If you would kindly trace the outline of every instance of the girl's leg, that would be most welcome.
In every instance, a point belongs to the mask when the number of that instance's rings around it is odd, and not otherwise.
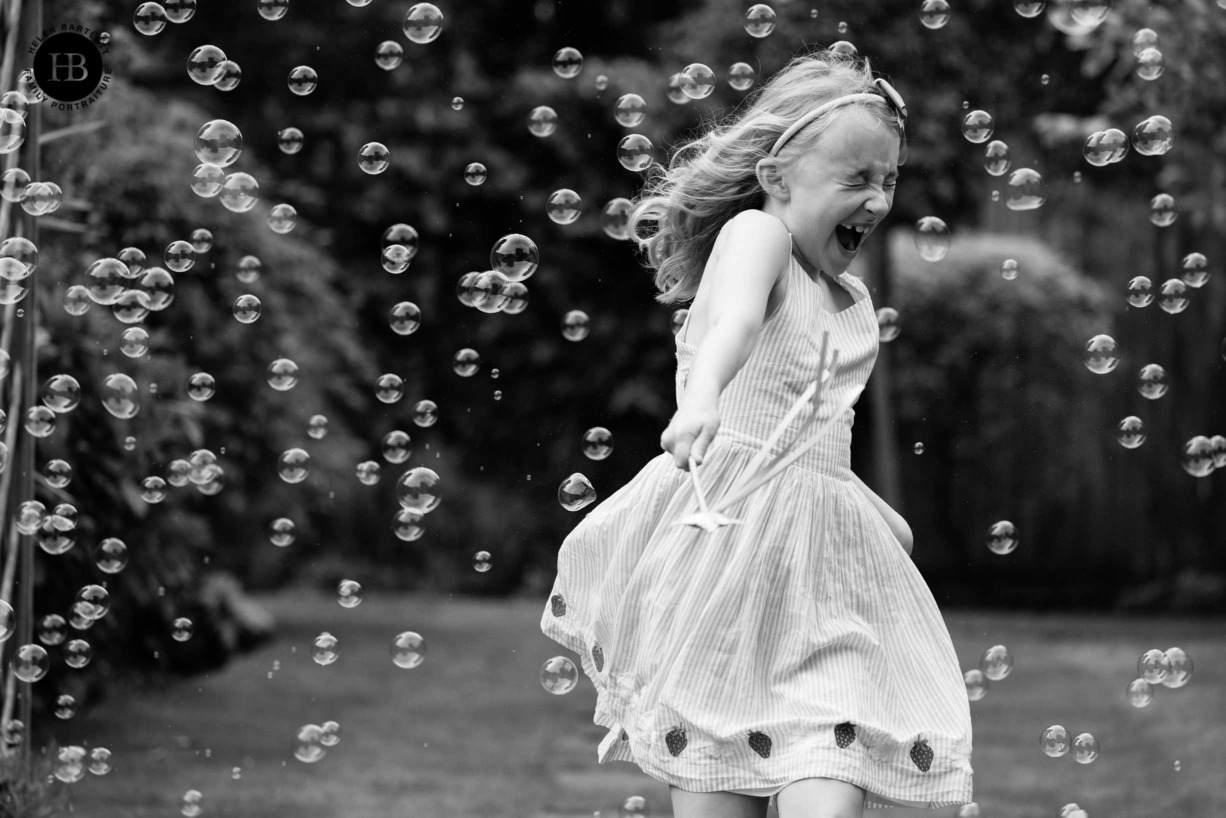
[[[846,782],[825,778],[810,778],[793,782],[778,793],[777,802],[780,818],[863,818],[865,795],[864,790]]]
[[[769,798],[724,792],[698,793],[684,791],[670,784],[670,790],[674,818],[765,818]]]

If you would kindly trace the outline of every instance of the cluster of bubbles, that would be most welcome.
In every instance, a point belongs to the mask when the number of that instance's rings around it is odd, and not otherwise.
[[[1057,724],[1049,727],[1042,731],[1040,738],[1040,744],[1044,753],[1050,757],[1055,758],[1067,755],[1071,749],[1074,760],[1082,764],[1090,764],[1098,758],[1100,751],[1099,741],[1090,733],[1084,732],[1070,739],[1070,733],[1064,726]]]
[[[1219,468],[1226,468],[1226,435],[1195,435],[1184,444],[1182,451],[1182,468],[1193,477],[1206,477]],[[1087,341],[1083,355],[1083,363],[1094,374],[1108,374],[1119,366],[1121,353],[1117,343],[1110,335],[1098,334]],[[1135,381],[1138,394],[1149,400],[1157,400],[1168,394],[1169,384],[1166,369],[1156,362],[1141,366]],[[1144,421],[1136,415],[1128,415],[1118,423],[1115,432],[1116,441],[1125,449],[1137,449],[1147,440]],[[1185,279],[1170,279],[1162,286],[1159,304],[1167,313],[1183,312],[1187,305]],[[1136,307],[1144,307],[1153,301],[1152,286],[1148,278],[1139,275],[1129,283],[1129,303]],[[1200,287],[1208,277],[1205,259],[1200,253],[1194,253],[1184,258],[1184,269]]]
[[[1193,670],[1192,660],[1184,650],[1178,647],[1171,647],[1164,651],[1156,649],[1147,650],[1138,658],[1137,665],[1138,676],[1127,684],[1126,694],[1129,704],[1136,708],[1144,708],[1153,701],[1155,684],[1171,689],[1183,688],[1190,680]]]
[[[335,721],[326,721],[321,724],[306,724],[301,726],[295,735],[294,752],[294,757],[304,763],[315,763],[322,759],[326,754],[328,748],[336,746],[340,741],[340,724]]]
[[[26,170],[15,166],[0,172],[0,195],[5,201],[20,205],[25,212],[32,216],[42,216],[56,212],[63,203],[63,190],[57,183],[50,181],[35,181]],[[12,90],[0,95],[0,155],[14,153],[24,144],[29,103],[41,101],[36,97],[29,97],[20,90]],[[10,287],[9,281],[14,278],[25,278],[18,275],[19,269],[10,264],[0,266],[0,286]],[[0,303],[14,303],[14,301],[0,301]]]
[[[1015,660],[1005,645],[994,645],[985,650],[980,660],[979,667],[968,670],[964,673],[964,680],[967,691],[968,698],[971,702],[982,700],[986,694],[990,682],[1003,680],[1012,672]]]
[[[87,773],[99,776],[107,775],[112,769],[112,753],[108,748],[100,746],[88,750],[80,745],[65,745],[57,749],[52,771],[54,778],[65,783],[75,783],[81,781]]]

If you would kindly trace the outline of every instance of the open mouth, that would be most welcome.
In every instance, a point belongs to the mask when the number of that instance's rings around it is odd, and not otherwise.
[[[838,224],[835,229],[836,238],[842,248],[846,251],[850,253],[857,251],[868,231],[867,227],[855,225],[850,225]]]

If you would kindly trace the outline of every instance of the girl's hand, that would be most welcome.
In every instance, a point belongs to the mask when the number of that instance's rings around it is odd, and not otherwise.
[[[717,406],[713,404],[702,406],[683,405],[674,416],[661,437],[661,447],[673,455],[678,468],[688,471],[688,459],[692,453],[697,464],[701,464],[707,448],[717,432],[720,425],[720,419]]]

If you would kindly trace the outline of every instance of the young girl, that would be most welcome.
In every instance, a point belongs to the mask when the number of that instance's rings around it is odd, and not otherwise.
[[[849,469],[853,410],[837,418],[832,431],[776,478],[726,510],[741,523],[710,531],[676,522],[698,509],[689,467],[692,456],[705,495],[716,500],[743,477],[772,430],[817,377],[823,334],[839,354],[816,410],[818,424],[866,383],[878,350],[878,327],[868,290],[845,269],[891,207],[904,138],[905,105],[895,91],[860,60],[827,52],[795,59],[762,88],[744,112],[681,150],[641,196],[631,217],[636,237],[655,270],[661,303],[694,302],[676,338],[678,410],[660,439],[664,451],[576,526],[558,551],[558,574],[541,622],[542,632],[577,653],[598,694],[594,722],[609,728],[597,759],[630,761],[670,788],[676,818],[762,818],[773,795],[782,818],[847,818],[879,806],[943,807],[969,802],[972,792],[970,708],[957,657],[933,597],[909,557],[913,543],[907,523]],[[813,407],[808,404],[769,454],[769,464],[788,449]]]

